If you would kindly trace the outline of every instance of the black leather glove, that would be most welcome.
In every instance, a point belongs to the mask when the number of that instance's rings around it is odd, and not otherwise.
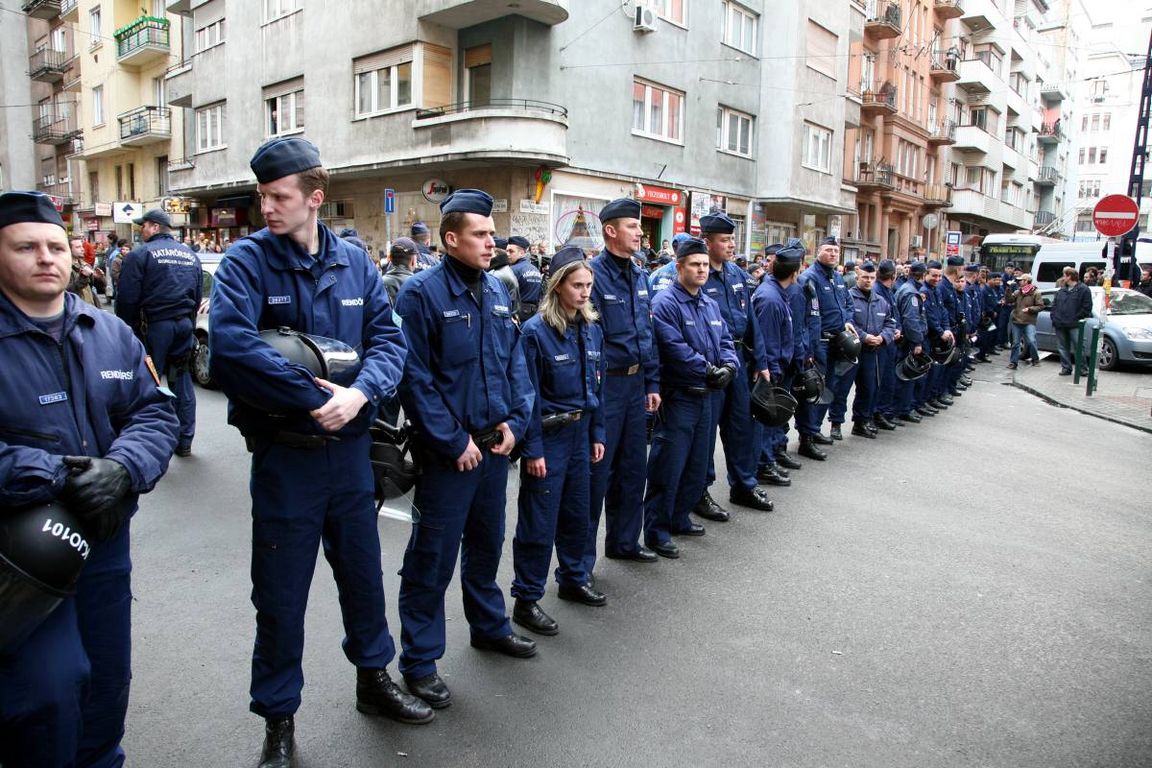
[[[710,389],[721,390],[727,387],[734,377],[735,373],[735,368],[727,364],[719,367],[710,365],[705,376],[705,383]]]
[[[81,518],[90,536],[100,542],[106,541],[114,535],[128,515],[128,506],[122,502],[131,490],[131,479],[126,467],[114,460],[81,456],[65,456],[62,463],[70,469],[60,499]]]

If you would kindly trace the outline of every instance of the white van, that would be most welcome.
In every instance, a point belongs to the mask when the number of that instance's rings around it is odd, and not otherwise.
[[[1082,280],[1088,268],[1096,268],[1102,280],[1109,263],[1105,255],[1108,241],[1076,242],[1059,241],[1043,244],[1036,253],[1033,262],[1031,272],[1035,286],[1042,289],[1055,287],[1057,281],[1061,278],[1065,267],[1074,267]]]

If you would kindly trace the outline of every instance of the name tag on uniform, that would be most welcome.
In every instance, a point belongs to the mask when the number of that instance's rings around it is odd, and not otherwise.
[[[713,320],[709,321],[710,325],[715,326],[719,326],[723,323],[722,322],[721,320]]]
[[[832,287],[828,286],[824,286],[821,288],[825,291],[830,291]]]
[[[718,289],[713,287],[706,290],[707,293],[713,294],[718,293]]]
[[[509,314],[509,307],[502,305],[494,305],[493,309],[495,313],[502,314]]]
[[[686,326],[693,326],[695,325],[695,321],[693,320],[687,319],[684,321]]]
[[[554,361],[559,362],[565,362],[571,360],[570,354],[564,353],[560,354],[554,356]]]
[[[732,285],[733,292],[734,291],[741,291],[744,289],[744,285],[741,283],[737,283]]]
[[[617,296],[613,294],[604,294],[604,299],[613,301],[617,300]]]
[[[60,392],[42,395],[38,399],[41,406],[66,401],[68,398],[67,392],[62,391]]]
[[[587,357],[592,360],[599,360],[601,356],[600,351],[591,350],[587,350]]]
[[[267,301],[268,305],[275,305],[290,304],[292,300],[291,296],[268,296]]]
[[[877,317],[878,317],[882,318],[886,316],[886,313],[877,313]]]
[[[445,310],[442,314],[445,319],[450,318],[459,317],[461,313],[457,308],[452,310]]]
[[[641,297],[647,297],[650,293],[646,290],[640,290],[636,293]]]

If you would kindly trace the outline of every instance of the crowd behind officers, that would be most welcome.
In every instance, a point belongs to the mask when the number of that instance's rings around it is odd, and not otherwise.
[[[640,203],[613,199],[599,212],[604,246],[597,254],[561,247],[544,276],[523,236],[497,242],[489,194],[459,189],[442,202],[438,253],[423,222],[390,245],[384,277],[351,232],[340,238],[317,220],[329,179],[314,145],[297,137],[269,141],[251,160],[266,227],[234,243],[215,274],[211,334],[213,376],[229,399],[229,415],[252,455],[252,600],[257,613],[249,708],[266,721],[262,767],[293,765],[295,713],[301,703],[304,612],[318,549],[322,546],[338,586],[345,633],[343,652],[356,670],[356,707],[410,725],[428,722],[454,698],[439,670],[446,648],[445,595],[458,561],[471,646],[517,658],[536,655],[537,642],[512,630],[512,623],[544,637],[561,629],[542,607],[555,551],[557,598],[593,608],[609,602],[593,578],[599,555],[643,565],[682,556],[675,538],[706,534],[694,517],[725,523],[733,506],[772,511],[764,485],[789,486],[802,463],[788,453],[788,423],[750,418],[765,384],[795,394],[800,455],[823,462],[842,433],[853,388],[852,436],[868,439],[941,412],[968,386],[965,370],[1017,340],[1031,342],[1036,293],[1019,274],[1003,280],[959,262],[859,263],[844,280],[836,238],[821,240],[810,267],[802,240],[769,247],[767,263],[747,270],[735,258],[734,221],[719,210],[701,219],[701,238],[680,234],[643,268]],[[77,594],[38,628],[35,643],[0,651],[0,761],[6,766],[92,764],[117,764],[127,686],[127,516],[165,470],[169,456],[190,449],[192,425],[180,380],[182,345],[197,291],[187,278],[196,257],[169,236],[165,216],[145,216],[145,244],[124,259],[121,308],[170,377],[180,418],[128,326],[64,292],[73,267],[62,224],[43,195],[0,197],[0,322],[9,327],[1,342],[31,375],[4,379],[11,390],[0,401],[0,501],[5,507],[57,499],[74,507],[97,543]],[[400,687],[386,671],[397,651],[386,620],[369,426],[376,415],[398,419],[401,405],[421,469],[415,484],[412,528],[399,572]],[[286,353],[282,338],[299,336],[358,353],[359,362],[342,377],[323,378]],[[520,460],[510,613],[497,578],[505,535],[507,473]],[[723,441],[729,506],[712,499],[716,434]],[[60,382],[42,348],[60,343],[73,370]],[[77,422],[71,410],[86,401],[85,418],[120,413],[116,424]],[[49,445],[28,420],[58,425]],[[87,682],[87,694],[55,697],[69,685]],[[503,280],[491,271],[495,254],[507,259]]]

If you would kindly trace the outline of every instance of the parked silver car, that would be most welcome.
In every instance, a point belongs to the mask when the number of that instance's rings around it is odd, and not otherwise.
[[[192,375],[196,383],[205,388],[215,388],[209,370],[209,300],[214,279],[214,273],[221,262],[218,254],[202,254],[201,259],[203,286],[203,298],[198,311],[194,333],[196,340],[196,345],[193,352]]]
[[[1152,367],[1152,299],[1134,290],[1119,288],[1112,288],[1109,307],[1105,312],[1104,301],[1105,296],[1103,287],[1090,287],[1093,301],[1093,317],[1101,325],[1098,367],[1103,370],[1113,370],[1121,363]],[[1039,350],[1049,352],[1059,351],[1049,312],[1045,310],[1038,316],[1036,330],[1036,342]],[[1050,306],[1057,289],[1044,289],[1041,294],[1046,306]]]

